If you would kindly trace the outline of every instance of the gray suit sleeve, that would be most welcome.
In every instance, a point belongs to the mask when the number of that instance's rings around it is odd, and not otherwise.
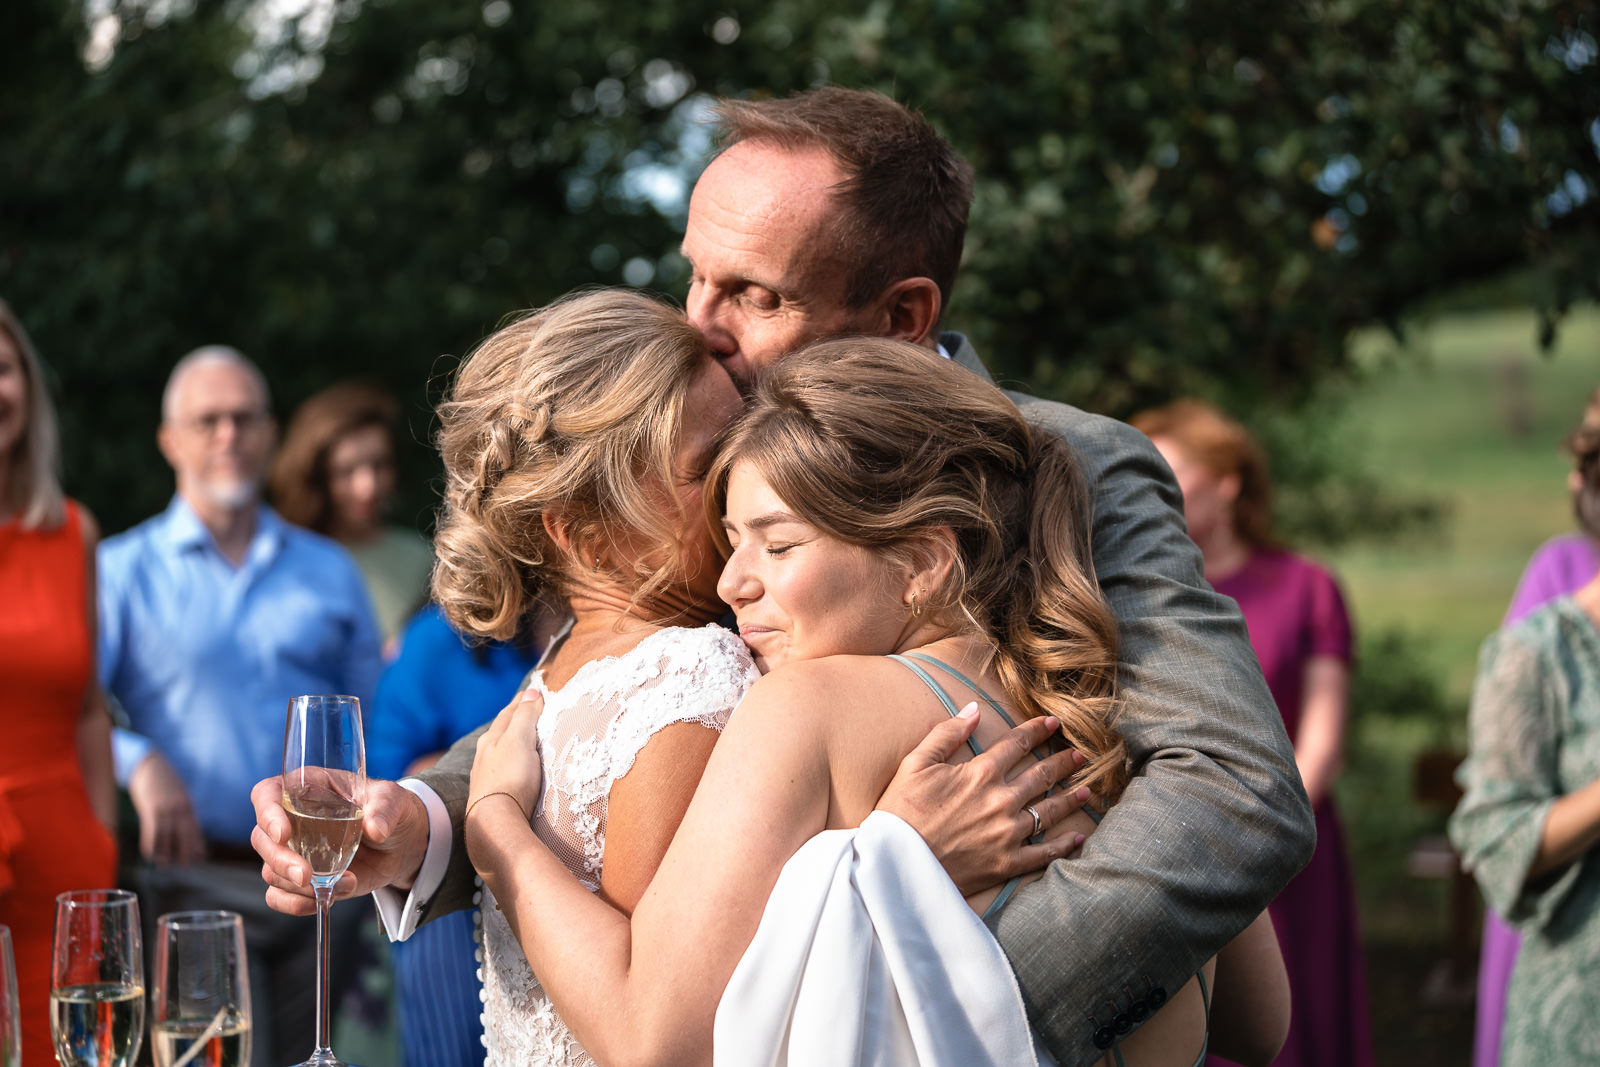
[[[472,907],[475,874],[464,841],[465,808],[468,800],[470,777],[478,739],[489,728],[487,723],[454,743],[435,765],[414,776],[430,787],[442,800],[450,814],[452,837],[449,864],[440,887],[424,906],[423,924],[441,915]]]
[[[1185,532],[1179,492],[1165,463],[1143,435],[1121,423],[1052,403],[1014,396],[1033,423],[1059,434],[1073,447],[1095,494],[1092,546],[1097,577],[1118,618],[1121,641],[1119,688],[1125,704],[1118,722],[1136,771],[1127,790],[1076,859],[1056,862],[990,922],[1018,977],[1031,1020],[1062,1067],[1090,1064],[1187,982],[1205,961],[1243,929],[1310,858],[1316,840],[1313,820],[1280,716],[1266,686],[1237,606],[1205,584],[1200,554]]]

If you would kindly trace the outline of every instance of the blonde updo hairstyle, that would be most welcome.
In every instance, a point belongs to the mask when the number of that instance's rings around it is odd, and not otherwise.
[[[577,581],[614,583],[630,590],[634,605],[647,605],[652,595],[681,577],[683,548],[673,469],[688,388],[710,357],[708,346],[680,312],[635,291],[598,290],[579,293],[522,316],[484,340],[459,368],[449,395],[439,408],[438,446],[445,465],[444,501],[437,524],[432,592],[450,623],[466,635],[505,640],[515,637],[536,606],[565,596]],[[543,518],[549,511],[565,529],[565,547],[548,533]]]
[[[734,465],[750,465],[800,518],[832,537],[915,567],[944,529],[954,533],[957,560],[948,583],[927,593],[934,619],[960,631],[975,630],[990,641],[1004,692],[1025,717],[1049,713],[1060,720],[1064,739],[1089,759],[1077,780],[1108,800],[1118,796],[1126,782],[1126,748],[1114,729],[1117,634],[1115,619],[1093,578],[1088,545],[1088,489],[1067,446],[1051,434],[1034,431],[1003,392],[964,369],[910,343],[866,338],[821,342],[785,358],[760,377],[746,412],[727,430],[707,480],[707,507],[720,517]]]

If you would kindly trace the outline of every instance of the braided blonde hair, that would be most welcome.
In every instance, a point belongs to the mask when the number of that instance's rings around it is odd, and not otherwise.
[[[673,463],[689,385],[711,356],[705,341],[680,312],[633,290],[605,289],[575,294],[519,317],[484,340],[459,368],[448,397],[439,407],[438,445],[445,467],[445,492],[436,530],[433,594],[451,623],[464,634],[497,639],[512,639],[536,605],[566,595],[577,567],[587,572],[611,546],[659,545],[663,553],[628,551],[632,574],[607,575],[629,586],[638,605],[681,575],[683,554],[681,522],[662,496],[675,497]],[[566,529],[565,548],[552,538],[542,521],[547,512],[558,514]]]

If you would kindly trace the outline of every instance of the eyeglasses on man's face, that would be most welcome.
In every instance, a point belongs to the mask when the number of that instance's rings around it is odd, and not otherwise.
[[[268,413],[260,408],[228,411],[218,411],[204,412],[177,420],[182,428],[195,435],[208,438],[215,437],[227,425],[231,424],[236,434],[244,434],[264,427],[269,419]]]

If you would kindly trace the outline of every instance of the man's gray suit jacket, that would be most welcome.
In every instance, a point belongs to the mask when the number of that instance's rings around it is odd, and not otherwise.
[[[1179,491],[1166,464],[1145,436],[1125,424],[1062,404],[1007,391],[1031,423],[1058,435],[1072,447],[1095,497],[1091,542],[1096,576],[1120,623],[1119,691],[1125,705],[1117,722],[1136,771],[1128,788],[1075,859],[1055,862],[1041,879],[1021,888],[989,923],[1017,974],[1031,1022],[1062,1067],[1085,1067],[1147,1018],[1260,912],[1309,859],[1315,843],[1314,824],[1285,730],[1249,642],[1244,620],[1233,601],[1214,592],[1204,580],[1201,554],[1186,534]],[[422,779],[446,802],[455,832],[446,880],[427,908],[428,917],[470,906],[473,874],[461,836],[476,733],[461,741]],[[992,381],[966,337],[948,332],[941,339],[954,360]]]

